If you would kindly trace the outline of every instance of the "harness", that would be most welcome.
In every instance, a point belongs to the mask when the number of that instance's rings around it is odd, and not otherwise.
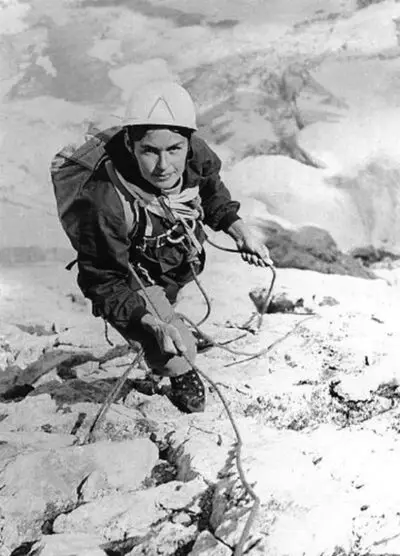
[[[128,223],[128,236],[132,237],[134,231],[137,239],[133,247],[138,259],[135,264],[142,271],[144,259],[156,265],[162,255],[164,247],[170,247],[178,253],[184,252],[186,262],[198,269],[202,266],[204,254],[202,243],[205,237],[205,232],[202,221],[204,214],[201,204],[198,186],[171,193],[157,195],[143,191],[140,187],[126,180],[113,165],[110,159],[105,164],[108,175],[121,199],[125,214],[125,218]],[[154,229],[158,227],[153,224],[154,216],[159,219],[163,232]],[[145,272],[147,278],[149,278],[148,272]],[[126,214],[129,209],[131,214]]]

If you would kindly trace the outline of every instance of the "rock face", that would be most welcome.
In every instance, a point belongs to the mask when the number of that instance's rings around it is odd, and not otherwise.
[[[380,161],[368,168],[362,168],[354,175],[332,175],[332,171],[323,171],[299,165],[296,161],[288,160],[281,156],[271,157],[261,155],[248,157],[236,164],[224,174],[225,181],[235,197],[243,203],[246,218],[257,223],[261,220],[282,220],[286,223],[285,227],[297,229],[312,226],[328,231],[341,250],[346,252],[364,245],[370,245],[372,240],[374,247],[395,246],[396,215],[391,208],[396,205],[398,192],[396,186],[398,180],[394,178],[398,171],[394,162]]]
[[[137,489],[150,474],[158,458],[158,450],[149,440],[139,440],[113,444],[101,442],[90,446],[64,448],[20,454],[7,464],[1,475],[1,480],[3,487],[1,494],[2,504],[2,540],[5,546],[13,548],[23,541],[35,539],[40,533],[44,522],[53,520],[60,513],[71,510],[77,505],[80,498],[79,492],[82,485],[94,472],[99,473],[102,479],[98,485],[102,492],[121,490],[130,491]],[[136,470],[132,474],[132,467]]]
[[[261,506],[244,547],[250,554],[269,553],[277,556],[366,553],[395,542],[399,498],[392,486],[398,474],[398,406],[400,377],[396,366],[398,346],[398,294],[383,281],[324,274],[308,271],[279,269],[274,295],[275,311],[266,314],[261,332],[235,342],[235,347],[251,353],[285,338],[263,357],[246,362],[226,351],[212,350],[198,356],[198,366],[211,376],[230,407],[243,441],[242,458],[244,474],[260,498]],[[50,384],[43,375],[41,385],[22,400],[0,404],[1,556],[11,556],[13,550],[29,554],[67,554],[71,547],[80,554],[124,553],[136,556],[190,554],[194,556],[230,553],[239,541],[252,504],[237,475],[235,447],[237,439],[215,391],[208,391],[207,411],[203,414],[183,415],[164,396],[141,393],[139,377],[130,382],[130,393],[112,405],[95,443],[85,446],[74,445],[86,432],[103,398],[83,402],[71,397],[61,403],[58,391],[74,379],[65,373],[46,394],[37,392]],[[266,276],[266,270],[227,264],[230,254],[212,258],[202,280],[211,297],[216,300],[214,309],[221,320],[206,325],[214,336],[226,339],[247,310],[241,289]],[[290,315],[278,301],[283,298],[294,307],[301,296],[312,315]],[[106,361],[113,378],[126,368],[124,357]],[[189,287],[181,299],[179,311],[189,301],[189,311],[193,312],[195,298]],[[79,380],[88,387],[94,382],[91,372],[83,373]],[[233,299],[225,299],[228,283]],[[86,415],[80,430],[77,424],[82,414]],[[222,277],[217,283],[215,271]]]
[[[372,267],[376,266],[379,267],[380,262],[383,266],[385,263],[390,267],[391,263],[395,267],[399,258],[399,256],[392,253],[384,249],[376,248],[372,246],[366,246],[355,249],[351,252],[352,257],[361,261],[365,266]]]
[[[342,253],[330,234],[324,230],[313,226],[304,226],[295,231],[285,229],[276,222],[263,222],[260,226],[265,238],[265,242],[269,249],[273,260],[277,267],[307,269],[330,274],[340,274],[366,278],[375,278],[374,273],[365,267],[357,260],[351,256]]]
[[[33,545],[29,554],[41,556],[68,556],[72,554],[78,554],[84,556],[103,556],[107,553],[99,547],[101,543],[101,539],[95,536],[89,535],[80,535],[76,533],[72,535],[65,534],[57,535],[44,535],[41,540]]]
[[[261,55],[252,53],[240,59],[240,64],[248,64],[252,69],[247,72],[241,72],[238,67],[238,57],[234,55],[223,60],[207,64],[193,72],[194,76],[185,79],[184,84],[200,107],[207,106],[212,98],[213,107],[202,111],[199,120],[200,133],[207,139],[218,144],[222,143],[232,149],[238,160],[247,156],[283,154],[303,164],[317,168],[325,166],[298,144],[298,133],[306,124],[302,117],[297,102],[304,89],[332,102],[341,103],[329,91],[325,89],[315,80],[304,64],[299,63],[291,64],[282,72],[273,72],[265,65]],[[232,91],[230,83],[234,75],[237,80],[236,90]]]
[[[205,556],[208,554],[213,554],[216,556],[229,556],[231,553],[231,549],[227,546],[219,541],[212,535],[208,531],[204,531],[198,536],[195,544],[192,551],[190,552],[190,556]]]
[[[142,492],[133,494],[103,496],[101,500],[97,500],[87,503],[68,514],[59,516],[54,523],[54,532],[59,533],[69,533],[78,531],[83,533],[100,534],[106,541],[117,541],[124,537],[145,537],[151,525],[166,518],[169,511],[178,511],[190,506],[197,496],[204,491],[204,483],[196,481],[183,484],[174,482],[148,489]]]

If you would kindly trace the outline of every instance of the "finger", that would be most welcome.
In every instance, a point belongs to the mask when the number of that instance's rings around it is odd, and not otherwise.
[[[257,266],[265,268],[267,265],[264,259],[260,257],[258,257],[257,260]]]
[[[266,263],[267,265],[272,266],[274,264],[272,259],[271,258],[269,250],[266,246],[265,248],[265,253],[263,257],[263,259]]]
[[[253,256],[253,263],[254,265],[259,267],[263,267],[265,263],[264,262],[260,255],[257,255],[257,254]]]
[[[171,327],[170,332],[170,336],[178,353],[185,353],[187,350],[186,345],[185,345],[179,332],[175,327]]]
[[[253,252],[251,255],[250,259],[250,263],[256,266],[262,266],[262,260],[261,255],[257,252]]]
[[[242,259],[249,264],[253,264],[251,265],[257,264],[257,256],[252,253],[247,252],[243,252],[245,253],[242,253]]]
[[[259,258],[259,260],[263,263],[262,266],[269,266],[273,265],[273,261],[271,260],[269,252],[267,249],[263,249],[261,253],[260,251]]]
[[[176,350],[175,344],[173,340],[169,335],[165,334],[164,335],[163,339],[162,348],[163,352],[168,354],[177,355],[178,353],[177,348]]]
[[[251,264],[262,267],[273,266],[273,262],[270,258],[268,250],[264,250],[260,253],[242,252],[241,255],[242,259],[249,264]]]
[[[253,264],[257,266],[265,268],[273,264],[269,257],[265,258],[260,255],[253,255],[252,260],[251,258],[250,264]]]
[[[256,265],[257,263],[257,257],[253,252],[251,255],[250,253],[248,260],[249,264]]]
[[[151,331],[153,334],[161,351],[164,351],[164,336],[162,330],[159,328],[155,328],[157,329],[151,329]]]

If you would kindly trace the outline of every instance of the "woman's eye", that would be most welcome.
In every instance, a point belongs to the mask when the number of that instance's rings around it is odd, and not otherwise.
[[[156,149],[154,149],[150,147],[144,147],[141,152],[145,155],[149,155],[149,154],[158,156],[162,153]],[[183,148],[179,145],[175,146],[173,146],[167,149],[167,152],[171,153],[175,153],[181,151]]]

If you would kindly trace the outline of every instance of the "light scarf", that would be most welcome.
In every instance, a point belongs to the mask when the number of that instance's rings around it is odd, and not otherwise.
[[[181,221],[194,248],[197,253],[202,252],[202,247],[197,238],[194,232],[195,226],[195,222],[203,217],[198,185],[181,191],[182,183],[182,177],[174,188],[165,191],[162,196],[146,192],[136,185],[126,180],[114,166],[115,173],[122,184],[127,190],[137,201],[139,205],[155,215],[168,219],[168,215],[165,207],[170,211],[175,219]],[[147,222],[146,226],[145,235],[150,235],[151,226],[146,212],[146,218]],[[191,207],[185,204],[195,200],[195,207]],[[192,226],[188,225],[190,221]]]
[[[182,220],[198,220],[202,215],[200,208],[192,207],[188,206],[187,203],[196,200],[199,205],[199,186],[185,189],[181,192],[182,182],[182,177],[180,181],[174,188],[164,192],[163,199],[168,208],[177,219]],[[138,202],[138,204],[157,216],[169,218],[162,203],[160,201],[160,196],[146,192],[136,185],[128,181],[115,169],[116,174],[123,185],[127,190]]]

